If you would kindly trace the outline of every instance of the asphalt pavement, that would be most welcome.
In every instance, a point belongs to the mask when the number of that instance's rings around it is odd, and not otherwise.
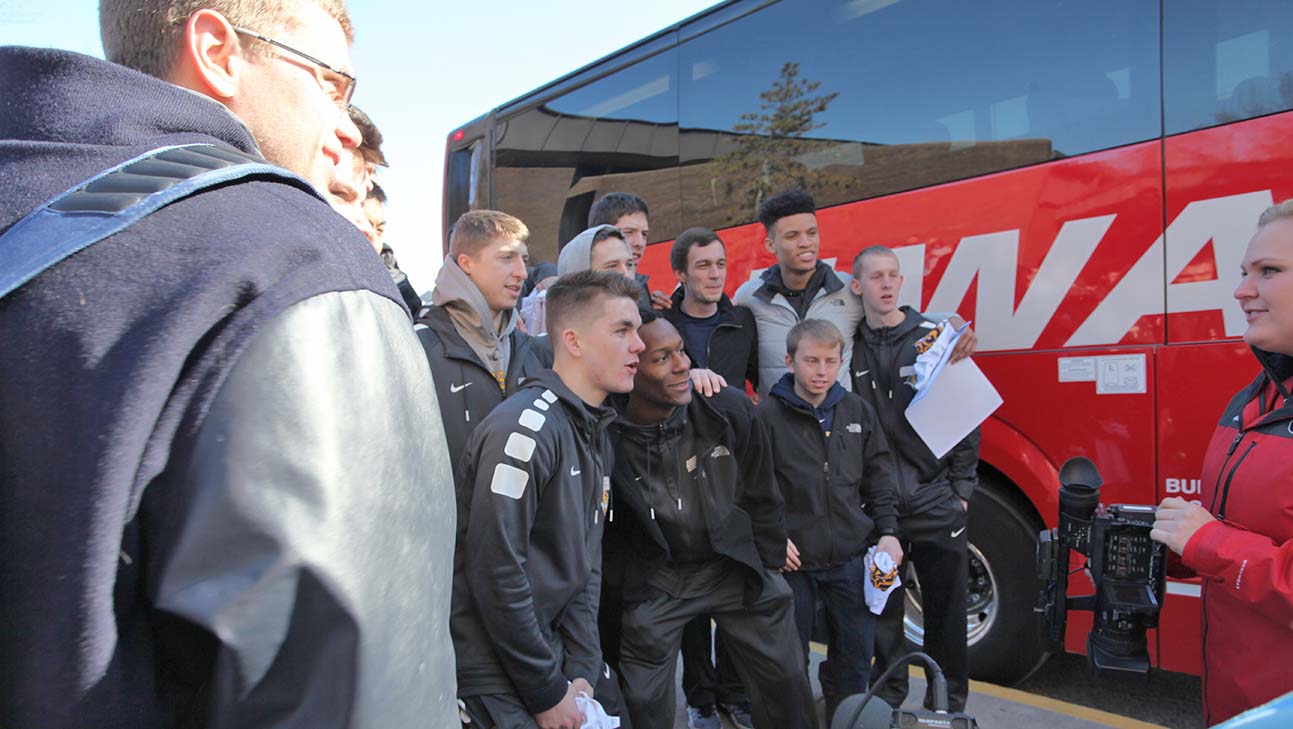
[[[1200,705],[1201,685],[1199,677],[1155,671],[1147,682],[1096,679],[1088,675],[1085,656],[1052,656],[1031,678],[1012,688],[972,681],[966,709],[983,729],[1095,729],[1101,727],[1117,727],[1121,729],[1151,729],[1156,726],[1177,729],[1203,729]],[[905,706],[917,708],[925,688],[923,672],[912,668],[909,698]],[[687,729],[686,705],[679,689],[675,728]],[[815,694],[820,698],[820,688],[816,682],[817,666],[823,657],[820,647],[814,646],[811,673]]]

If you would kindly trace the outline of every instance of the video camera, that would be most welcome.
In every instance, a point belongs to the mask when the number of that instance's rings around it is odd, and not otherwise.
[[[1093,675],[1148,674],[1150,663],[1146,643],[1146,630],[1157,626],[1165,588],[1165,546],[1149,539],[1156,512],[1155,506],[1115,504],[1106,508],[1098,502],[1102,479],[1095,465],[1084,456],[1066,460],[1059,473],[1059,527],[1041,532],[1037,555],[1037,574],[1043,585],[1036,610],[1042,617],[1043,639],[1052,652],[1063,652],[1068,609],[1093,611],[1093,626],[1087,641],[1087,656]],[[1071,549],[1085,555],[1095,589],[1095,595],[1067,598]]]

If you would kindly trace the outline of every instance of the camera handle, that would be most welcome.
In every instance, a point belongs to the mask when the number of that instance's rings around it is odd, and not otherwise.
[[[881,686],[900,668],[904,668],[915,659],[920,659],[925,665],[930,674],[930,679],[934,692],[934,711],[946,713],[948,709],[947,686],[943,672],[935,660],[924,652],[917,651],[905,655],[893,662],[879,678],[871,682],[871,686],[867,691],[851,716],[847,719],[847,723],[840,724],[838,715],[831,725],[852,727],[863,714],[864,709],[873,697],[877,686]]]

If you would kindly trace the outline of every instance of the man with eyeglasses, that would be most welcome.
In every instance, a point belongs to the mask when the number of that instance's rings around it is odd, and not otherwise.
[[[345,111],[355,87],[348,60],[351,24],[340,1],[102,0],[99,13],[107,62],[59,50],[0,47],[4,100],[0,136],[0,430],[0,725],[7,727],[444,727],[457,725],[456,684],[448,622],[455,515],[448,454],[445,448],[432,379],[392,281],[361,235],[317,194],[361,136]],[[16,252],[64,246],[69,241],[26,231],[68,233],[53,199],[85,213],[74,220],[124,221],[117,231],[25,278]],[[271,162],[305,179],[267,169],[123,218],[178,180],[194,180],[196,160]],[[92,177],[163,146],[208,145],[169,151],[81,186]]]

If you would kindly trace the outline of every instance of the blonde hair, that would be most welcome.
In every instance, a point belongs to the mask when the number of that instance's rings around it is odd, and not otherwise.
[[[838,345],[842,357],[846,343],[845,339],[837,326],[831,322],[823,319],[806,319],[793,326],[787,335],[787,352],[792,359],[797,352],[800,341],[805,338],[830,346]]]
[[[528,239],[529,231],[523,222],[514,216],[496,210],[476,210],[465,213],[454,223],[450,236],[449,253],[451,258],[455,259],[460,255],[475,256],[481,250],[497,239],[504,237],[524,242]]]
[[[1291,198],[1269,207],[1260,215],[1257,227],[1260,228],[1270,223],[1280,220],[1293,218],[1293,198]]]
[[[312,2],[337,21],[349,42],[353,42],[354,28],[343,0],[101,0],[99,7],[100,32],[106,59],[163,80],[169,76],[178,57],[189,19],[198,11],[208,9],[221,13],[232,25],[245,28],[270,36],[294,25],[296,12],[303,2]],[[267,49],[256,48],[261,44],[251,44],[249,52],[268,53]]]

